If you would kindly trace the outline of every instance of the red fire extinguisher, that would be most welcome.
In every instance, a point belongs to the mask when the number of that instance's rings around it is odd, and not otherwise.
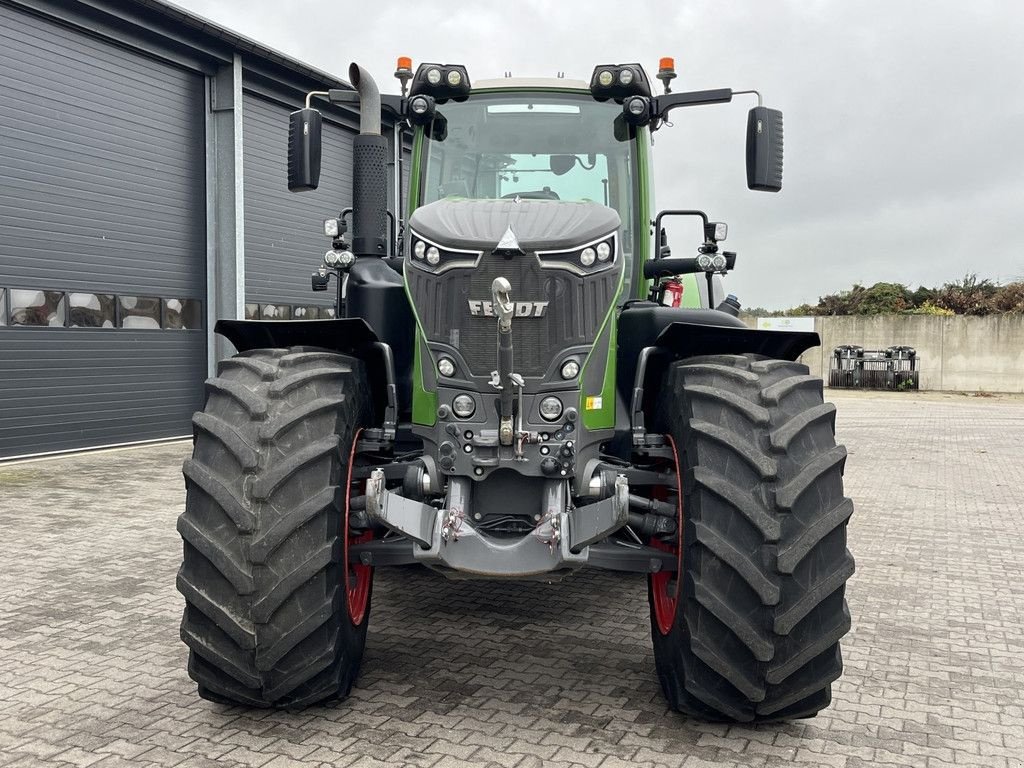
[[[681,282],[674,280],[668,280],[662,283],[661,304],[671,307],[680,307],[682,302],[684,287]]]

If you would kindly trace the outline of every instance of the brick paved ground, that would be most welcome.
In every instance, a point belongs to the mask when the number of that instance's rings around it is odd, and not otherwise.
[[[653,672],[644,584],[641,577],[585,574],[559,585],[457,583],[411,568],[380,575],[363,674],[351,700],[294,714],[225,708],[198,700],[185,671],[185,648],[176,637],[181,601],[172,584],[181,549],[173,523],[184,498],[179,466],[189,448],[182,444],[74,457],[0,468],[0,766],[64,765],[247,766],[624,766],[1020,766],[1024,747],[1024,587],[1020,578],[1024,556],[1024,400],[840,396],[840,436],[849,447],[848,490],[858,504],[850,534],[859,569],[848,591],[855,625],[845,645],[847,668],[828,711],[814,720],[753,728],[700,724],[666,711]]]

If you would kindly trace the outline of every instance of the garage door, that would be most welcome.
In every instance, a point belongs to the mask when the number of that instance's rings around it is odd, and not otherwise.
[[[205,258],[204,83],[202,77],[0,4],[0,458],[190,434],[190,416],[201,404],[205,362]]]
[[[329,293],[312,293],[309,276],[320,264],[323,253],[330,247],[330,240],[322,234],[323,219],[335,216],[351,202],[352,140],[354,134],[346,128],[324,120],[322,170],[319,189],[311,192],[294,193],[287,191],[287,156],[288,116],[293,108],[247,92],[245,96],[243,117],[246,287],[246,315],[253,319],[307,319],[324,314],[333,305],[334,283]]]

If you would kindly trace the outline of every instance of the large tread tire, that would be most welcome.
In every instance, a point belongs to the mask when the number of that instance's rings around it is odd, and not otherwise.
[[[206,408],[194,417],[194,453],[185,463],[186,505],[177,525],[185,550],[176,585],[186,600],[180,635],[190,650],[188,670],[204,699],[255,707],[298,707],[347,695],[358,673],[365,642],[369,601],[360,623],[353,622],[348,611],[344,558],[346,544],[345,509],[351,447],[360,427],[370,423],[371,403],[364,367],[358,359],[325,351],[296,348],[254,350],[221,362],[217,377],[208,380]]]
[[[851,620],[844,596],[846,580],[854,573],[854,561],[848,550],[846,527],[854,506],[842,493],[846,452],[834,439],[835,407],[823,402],[822,382],[800,364],[748,355],[700,357],[673,364],[666,373],[658,404],[662,428],[677,445],[684,497],[683,573],[670,631],[662,633],[655,615],[656,578],[648,582],[657,674],[672,708],[704,720],[761,722],[813,716],[831,702],[831,685],[842,673],[839,639],[850,629]]]

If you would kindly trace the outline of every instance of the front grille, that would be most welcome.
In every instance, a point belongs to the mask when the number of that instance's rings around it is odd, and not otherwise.
[[[429,340],[448,344],[459,349],[474,376],[485,376],[496,367],[496,318],[470,315],[468,301],[491,301],[491,282],[501,275],[511,281],[513,301],[549,301],[544,317],[516,317],[512,325],[516,373],[533,377],[543,376],[554,356],[568,347],[592,343],[613,299],[621,266],[592,276],[581,277],[564,270],[542,269],[533,253],[509,258],[485,252],[476,268],[457,268],[436,276],[412,267],[407,268],[410,292]]]

